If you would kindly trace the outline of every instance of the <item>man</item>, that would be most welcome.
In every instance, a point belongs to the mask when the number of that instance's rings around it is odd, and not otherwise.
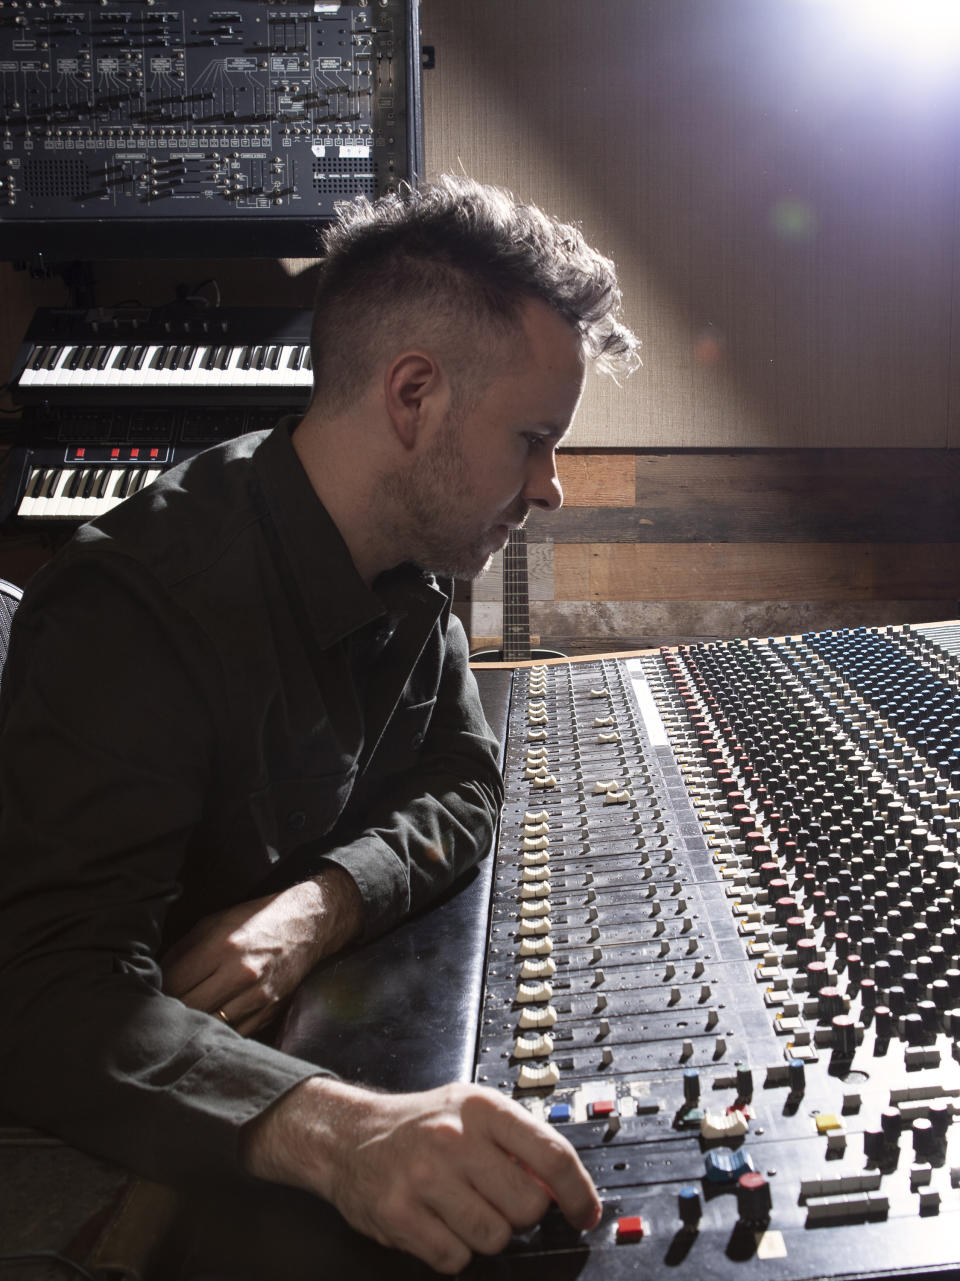
[[[442,1272],[459,1271],[473,1251],[495,1252],[555,1200],[573,1225],[588,1229],[600,1215],[595,1190],[569,1144],[509,1099],[469,1085],[393,1097],[362,1090],[248,1037],[266,1024],[318,959],[378,934],[435,896],[488,850],[503,792],[446,577],[479,574],[531,508],[560,506],[554,455],[580,401],[586,357],[628,366],[637,342],[616,318],[619,297],[612,268],[574,231],[492,189],[451,177],[419,192],[350,207],[328,235],[312,335],[315,394],[303,421],[208,451],[88,527],[31,585],[16,620],[0,710],[0,992],[7,1023],[0,1068],[4,1105],[24,1120],[159,1179],[244,1172],[318,1193],[377,1241],[412,1251]]]

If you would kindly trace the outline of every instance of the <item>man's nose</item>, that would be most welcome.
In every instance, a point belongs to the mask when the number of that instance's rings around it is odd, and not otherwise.
[[[563,493],[557,472],[555,455],[551,452],[548,459],[536,460],[531,466],[523,496],[530,505],[546,510],[556,510],[562,506]]]

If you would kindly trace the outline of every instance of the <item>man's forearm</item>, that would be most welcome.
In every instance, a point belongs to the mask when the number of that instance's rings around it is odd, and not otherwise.
[[[333,862],[309,880],[272,895],[232,907],[200,921],[168,954],[163,962],[164,990],[190,1007],[218,1015],[245,1036],[268,1022],[317,962],[337,952],[361,934],[365,911],[362,898],[350,874]]]

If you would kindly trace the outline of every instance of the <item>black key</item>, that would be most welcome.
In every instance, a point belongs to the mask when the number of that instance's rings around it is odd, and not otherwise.
[[[299,346],[292,349],[288,361],[288,368],[295,370],[300,370],[304,348]]]
[[[219,349],[216,367],[221,370],[226,370],[230,360],[232,349],[228,346],[224,346]]]
[[[239,362],[239,366],[245,370],[249,370],[251,358],[252,350],[251,346],[245,346],[242,350]]]
[[[269,349],[267,364],[270,369],[275,371],[279,368],[281,353],[281,347],[278,345],[272,345]]]
[[[159,346],[156,351],[153,358],[149,364],[149,368],[155,370],[159,370],[163,368],[166,357],[170,349],[166,346]]]
[[[99,370],[104,370],[107,366],[110,353],[112,349],[108,347],[104,346],[98,349],[98,354],[95,367]]]
[[[84,481],[80,495],[81,498],[86,499],[90,498],[95,488],[98,473],[96,468],[90,468],[84,474]]]
[[[312,353],[309,347],[306,350],[305,368],[312,370]]]
[[[181,353],[178,368],[181,370],[189,370],[192,366],[198,350],[195,346],[186,345],[181,348]]]
[[[84,348],[81,346],[77,346],[70,349],[63,362],[63,367],[72,370],[76,370],[80,362]]]
[[[48,371],[55,369],[64,350],[64,346],[52,346],[47,349],[48,353],[43,367]]]
[[[71,476],[64,488],[63,497],[70,498],[76,497],[85,473],[83,469],[79,468],[73,468]]]
[[[92,369],[96,359],[99,349],[93,345],[84,349],[84,353],[82,363],[82,367],[84,371],[88,371]]]
[[[255,347],[252,357],[252,362],[257,371],[263,371],[266,356],[266,349],[263,345]]]
[[[41,346],[35,346],[28,359],[25,365],[25,370],[33,370],[43,367],[43,362],[47,355],[48,349],[46,345]]]
[[[147,350],[146,345],[139,345],[133,349],[130,363],[134,370],[140,370],[144,362]]]
[[[109,482],[115,473],[115,469],[109,467],[105,467],[100,476],[99,483],[97,484],[94,496],[98,499],[106,497]]]

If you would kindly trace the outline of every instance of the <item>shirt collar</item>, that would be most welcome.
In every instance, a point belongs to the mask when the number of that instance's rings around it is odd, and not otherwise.
[[[294,417],[283,419],[258,447],[253,458],[254,468],[286,561],[298,587],[318,643],[325,648],[377,620],[423,610],[438,617],[447,599],[433,576],[407,564],[381,575],[372,589],[366,585],[357,570],[337,526],[318,497],[292,445],[291,433],[298,420]]]

